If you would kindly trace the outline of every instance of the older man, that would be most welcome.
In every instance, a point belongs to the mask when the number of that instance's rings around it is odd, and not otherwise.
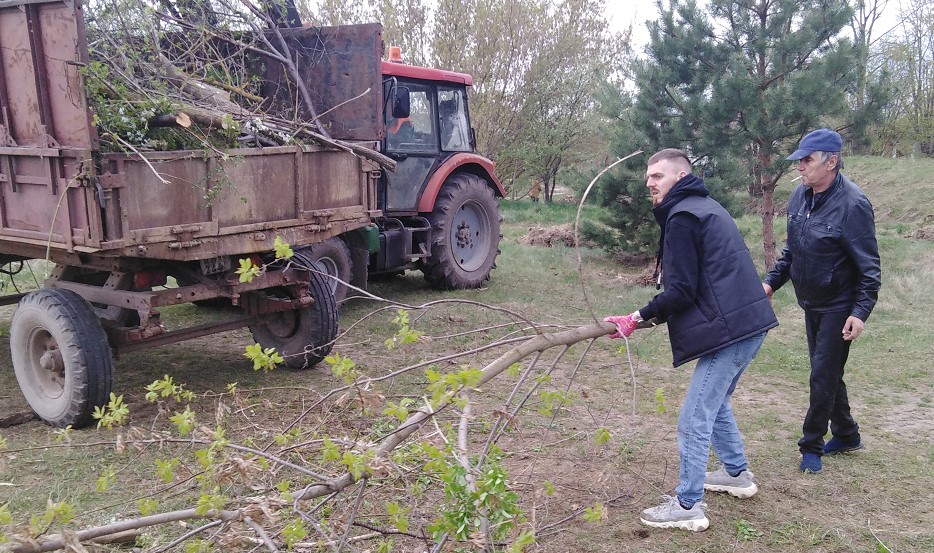
[[[806,135],[788,160],[795,161],[802,183],[790,195],[787,212],[787,242],[780,257],[762,285],[769,297],[788,280],[792,280],[799,305],[804,309],[811,368],[809,408],[804,420],[802,437],[798,443],[802,457],[799,470],[806,473],[819,473],[823,470],[821,456],[860,449],[862,444],[858,425],[851,414],[844,377],[844,369],[851,342],[859,337],[876,302],[881,283],[881,273],[872,206],[861,189],[840,172],[843,166],[841,155],[842,137],[831,129],[818,129]],[[833,438],[824,444],[828,421]]]

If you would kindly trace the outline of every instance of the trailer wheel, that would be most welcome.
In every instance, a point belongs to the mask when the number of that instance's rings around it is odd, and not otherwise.
[[[341,238],[333,237],[322,242],[298,249],[293,254],[299,264],[307,268],[323,272],[327,275],[326,280],[333,293],[338,304],[342,303],[348,294],[348,288],[345,283],[351,282],[353,268],[350,250],[347,244]]]
[[[94,310],[86,300],[70,290],[51,288],[30,293],[20,301],[11,321],[10,344],[14,371],[21,390],[30,406],[41,418],[53,426],[79,428],[90,424],[95,407],[106,405],[113,386],[113,364],[107,337]]]
[[[316,273],[311,273],[310,291],[315,302],[307,308],[270,314],[260,323],[249,326],[252,336],[263,348],[274,347],[285,359],[284,364],[289,367],[299,369],[312,367],[329,355],[338,330],[338,309],[326,277]],[[295,292],[287,288],[277,288],[267,291],[271,295],[280,297],[295,298]]]
[[[419,264],[426,280],[433,286],[440,289],[461,289],[481,287],[490,277],[490,273],[495,266],[495,259],[499,252],[498,245],[501,238],[498,204],[493,192],[484,179],[472,174],[461,173],[449,177],[440,191],[433,211],[428,218],[432,226],[431,256]]]

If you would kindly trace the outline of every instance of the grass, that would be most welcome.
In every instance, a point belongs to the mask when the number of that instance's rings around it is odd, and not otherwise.
[[[619,342],[598,339],[578,366],[586,345],[580,343],[559,359],[544,389],[555,393],[569,388],[575,399],[552,417],[537,413],[543,401],[535,396],[502,441],[511,483],[528,518],[541,528],[570,516],[557,533],[543,532],[532,551],[659,551],[875,551],[880,538],[891,551],[918,551],[934,549],[934,477],[929,469],[934,460],[934,379],[930,372],[934,324],[927,284],[934,265],[934,243],[909,237],[934,211],[934,204],[917,202],[934,188],[926,179],[934,167],[920,162],[847,158],[848,173],[866,188],[878,212],[878,234],[883,257],[883,291],[865,333],[852,347],[847,379],[849,394],[867,447],[858,453],[826,458],[824,475],[800,475],[796,443],[807,404],[808,359],[801,312],[789,285],[775,294],[774,306],[780,321],[740,384],[733,402],[761,492],[749,501],[709,494],[711,528],[700,535],[643,529],[637,514],[677,484],[678,460],[675,427],[690,368],[672,369],[666,328],[639,332],[630,344],[634,360],[636,402],[633,406],[630,369]],[[577,206],[503,202],[504,239],[494,278],[486,288],[441,294],[428,289],[418,273],[372,283],[372,292],[411,306],[447,298],[477,302],[516,312],[549,328],[575,327],[607,314],[625,313],[641,306],[656,290],[632,285],[618,275],[638,272],[643,267],[624,267],[595,250],[583,250],[580,271],[574,249],[534,247],[517,242],[530,226],[573,223]],[[193,408],[206,427],[222,420],[231,440],[253,439],[262,446],[325,392],[341,384],[328,370],[253,372],[242,348],[252,342],[246,329],[127,355],[117,360],[118,392],[125,394],[134,426],[166,430],[174,405],[154,406],[144,400],[143,386],[167,373],[199,394]],[[0,485],[0,505],[7,502],[18,522],[43,509],[47,500],[74,502],[78,507],[77,528],[136,514],[136,497],[167,486],[154,476],[154,460],[190,456],[189,446],[166,444],[137,450],[116,448],[117,435],[128,438],[128,429],[74,432],[71,447],[56,447],[56,435],[45,425],[35,422],[0,430],[9,446],[0,456]],[[471,304],[450,303],[412,314],[412,326],[426,335],[422,342],[389,351],[382,342],[393,333],[393,309],[370,316],[377,304],[356,300],[342,308],[341,325],[346,331],[335,351],[356,361],[363,372],[376,375],[446,353],[463,352],[515,330],[509,314]],[[350,402],[302,422],[304,437],[325,435],[369,438],[366,421]],[[421,496],[374,481],[362,516],[380,523],[381,501],[411,499],[413,525],[435,517],[440,494],[430,491]],[[472,428],[479,438],[510,392],[516,379],[504,376],[485,386]],[[426,395],[424,371],[419,370],[377,388],[385,401]],[[0,372],[0,416],[24,407],[8,369]],[[230,483],[230,494],[245,498],[268,490],[284,475],[254,477],[254,487]],[[761,260],[761,234],[756,217],[745,217],[739,221],[756,260]],[[164,509],[191,504],[188,481],[158,496]],[[482,366],[501,352],[496,350],[438,364],[441,371],[458,370],[461,365]],[[186,306],[163,311],[166,322],[202,320],[206,311]],[[121,471],[116,487],[99,494],[94,485],[105,465]],[[599,502],[607,507],[607,519],[595,524],[571,515]],[[322,467],[313,450],[298,450],[290,458],[317,469]],[[6,342],[11,307],[0,313],[0,342]],[[148,538],[163,543],[177,530],[161,529]],[[600,446],[593,438],[600,427],[609,430],[610,440]],[[8,347],[2,343],[0,362],[9,367]],[[457,421],[448,413],[438,417],[440,426]],[[237,381],[239,393],[226,394],[226,384]],[[383,418],[376,423],[386,433],[393,424]],[[414,549],[414,542],[399,542],[398,551]],[[542,358],[550,364],[558,353],[550,349]],[[545,494],[545,480],[554,484],[554,495]],[[775,220],[780,241],[784,225]],[[399,466],[417,466],[411,458]]]

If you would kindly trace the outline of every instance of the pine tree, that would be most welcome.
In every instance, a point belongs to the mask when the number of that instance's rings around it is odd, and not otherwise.
[[[745,186],[761,216],[766,268],[775,262],[775,241],[772,225],[775,214],[774,193],[779,179],[790,167],[784,159],[804,134],[823,125],[845,130],[848,112],[847,95],[856,89],[858,47],[840,34],[853,14],[846,0],[711,0],[703,11],[694,0],[672,0],[666,5],[659,3],[660,18],[651,25],[647,57],[635,68],[638,93],[634,108],[634,123],[645,136],[648,148],[681,147],[707,167],[709,172],[734,186]]]

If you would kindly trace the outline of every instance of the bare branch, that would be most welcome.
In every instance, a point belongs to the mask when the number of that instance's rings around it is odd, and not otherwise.
[[[92,540],[99,537],[141,528],[185,520],[201,518],[214,519],[219,523],[228,521],[239,520],[242,515],[241,511],[223,511],[211,510],[204,514],[197,514],[195,509],[185,509],[122,521],[76,532],[77,539],[82,542]],[[44,542],[37,547],[32,544],[17,545],[12,548],[12,553],[35,553],[53,551],[64,548],[67,540],[60,536],[50,536],[50,539]]]

